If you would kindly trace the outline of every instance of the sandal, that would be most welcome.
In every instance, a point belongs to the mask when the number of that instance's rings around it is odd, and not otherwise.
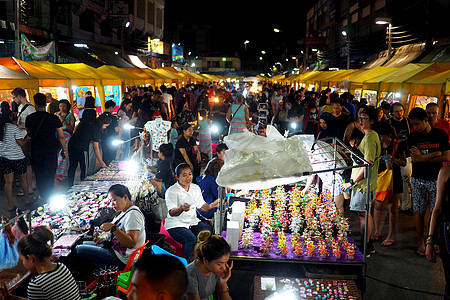
[[[9,209],[8,208],[8,212],[15,212],[17,208],[17,206],[13,206],[13,208]]]
[[[381,235],[372,235],[370,239],[370,240],[374,241],[378,241],[381,237]]]
[[[23,190],[20,190],[17,194],[18,197],[23,197],[25,195]]]
[[[420,250],[422,249],[417,248],[415,252],[416,255],[421,257],[425,257],[426,256],[425,254],[425,250]]]
[[[396,242],[393,240],[384,240],[381,244],[381,246],[385,247],[389,247],[395,245]]]

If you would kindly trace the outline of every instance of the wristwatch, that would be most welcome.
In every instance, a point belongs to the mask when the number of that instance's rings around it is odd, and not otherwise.
[[[350,183],[352,187],[355,183],[353,179],[350,179],[349,183]]]
[[[117,230],[117,226],[115,225],[113,225],[110,230],[111,233],[113,233]]]

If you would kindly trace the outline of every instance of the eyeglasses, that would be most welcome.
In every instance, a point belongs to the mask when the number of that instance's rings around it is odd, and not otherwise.
[[[364,121],[370,119],[367,117],[358,117],[359,121]]]

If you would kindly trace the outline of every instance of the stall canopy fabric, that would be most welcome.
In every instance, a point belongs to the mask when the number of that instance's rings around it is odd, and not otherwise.
[[[38,79],[40,87],[70,87],[70,82],[69,78],[49,71],[45,69],[35,66],[27,62],[22,61],[12,57],[4,57],[0,59],[0,64],[15,71],[22,72]]]
[[[122,79],[121,79],[115,75],[108,72],[102,72],[97,69],[83,63],[77,63],[71,64],[73,63],[69,64],[58,64],[59,66],[76,71],[76,72],[87,75],[98,80],[101,80],[101,84],[104,85],[121,85],[122,83]]]
[[[47,70],[54,73],[70,78],[71,86],[95,86],[95,79],[85,74],[80,73],[70,69],[65,68],[47,61],[36,61],[32,62],[27,62],[36,66]]]
[[[96,68],[101,66],[105,64],[105,63],[89,55],[87,52],[80,48],[74,47],[73,44],[61,42],[59,42],[58,45],[58,50],[59,56],[61,56],[65,58],[71,62],[72,63],[83,63],[92,67]]]
[[[357,88],[362,88],[362,83],[366,81],[381,75],[388,73],[394,72],[398,68],[384,67],[376,67],[372,69],[369,69],[361,73],[356,75],[349,78],[349,82],[350,86],[349,89],[350,90]]]
[[[450,62],[450,46],[439,46],[441,47],[437,47],[434,49],[421,60],[420,63],[424,63],[445,62]]]
[[[375,67],[382,66],[388,59],[388,50],[385,50],[375,54],[370,58],[369,59],[368,63],[363,66],[362,69],[370,69]]]
[[[133,65],[129,63],[125,60],[119,55],[114,53],[119,53],[118,50],[114,49],[104,49],[94,46],[96,45],[89,44],[89,48],[104,62],[108,65],[112,65],[119,68],[124,68],[133,67]]]
[[[412,82],[407,81],[406,83],[411,83],[410,94],[415,95],[419,95],[433,97],[437,97],[439,98],[445,95],[450,95],[450,70],[442,72],[419,80],[410,81]]]
[[[401,67],[411,62],[421,55],[425,50],[425,43],[421,43],[419,44],[414,44],[402,46],[397,49],[396,50],[394,56],[387,62],[382,66],[389,67]]]
[[[96,69],[103,74],[103,73],[107,73],[115,75],[118,78],[122,79],[122,83],[125,85],[144,85],[145,83],[145,79],[131,73],[126,72],[121,69],[114,66],[109,65],[105,65]]]
[[[17,87],[20,87],[24,89],[28,89],[37,91],[39,87],[39,80],[36,78],[21,72],[13,70],[2,65],[0,65],[0,85],[2,90],[11,90]]]
[[[143,69],[135,67],[132,67],[128,68],[121,68],[121,70],[135,75],[140,77],[144,79],[145,83],[146,84],[155,85],[155,79],[157,79],[157,77],[150,74],[144,71]]]
[[[402,83],[413,76],[422,71],[426,68],[430,66],[430,64],[408,64],[391,73],[389,72],[363,82],[363,90],[376,90],[382,92],[399,92]]]

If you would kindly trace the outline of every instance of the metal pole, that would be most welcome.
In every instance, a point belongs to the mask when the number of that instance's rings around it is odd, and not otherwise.
[[[348,35],[347,36],[347,70],[351,69],[350,68],[350,43]]]
[[[217,233],[215,234],[222,235],[223,227],[223,217],[224,219],[223,212],[223,205],[224,201],[223,200],[225,196],[225,187],[219,186],[218,194],[219,200],[220,198],[219,215],[219,232],[215,232]]]
[[[390,60],[391,56],[392,39],[392,25],[389,21],[388,26],[388,60]]]
[[[19,31],[20,23],[20,0],[16,0],[15,3],[15,57],[19,59],[21,59],[20,52],[21,54],[20,47],[20,29]]]
[[[367,252],[367,245],[368,229],[368,225],[370,209],[370,184],[371,172],[371,168],[370,164],[367,164],[365,168],[365,177],[367,181],[366,203],[365,220],[365,227],[363,239],[363,250],[364,260],[365,260]]]
[[[122,24],[121,27],[121,55],[122,59],[124,56],[123,57],[124,48],[123,41],[124,43],[123,32],[124,31],[123,28],[124,24]]]

